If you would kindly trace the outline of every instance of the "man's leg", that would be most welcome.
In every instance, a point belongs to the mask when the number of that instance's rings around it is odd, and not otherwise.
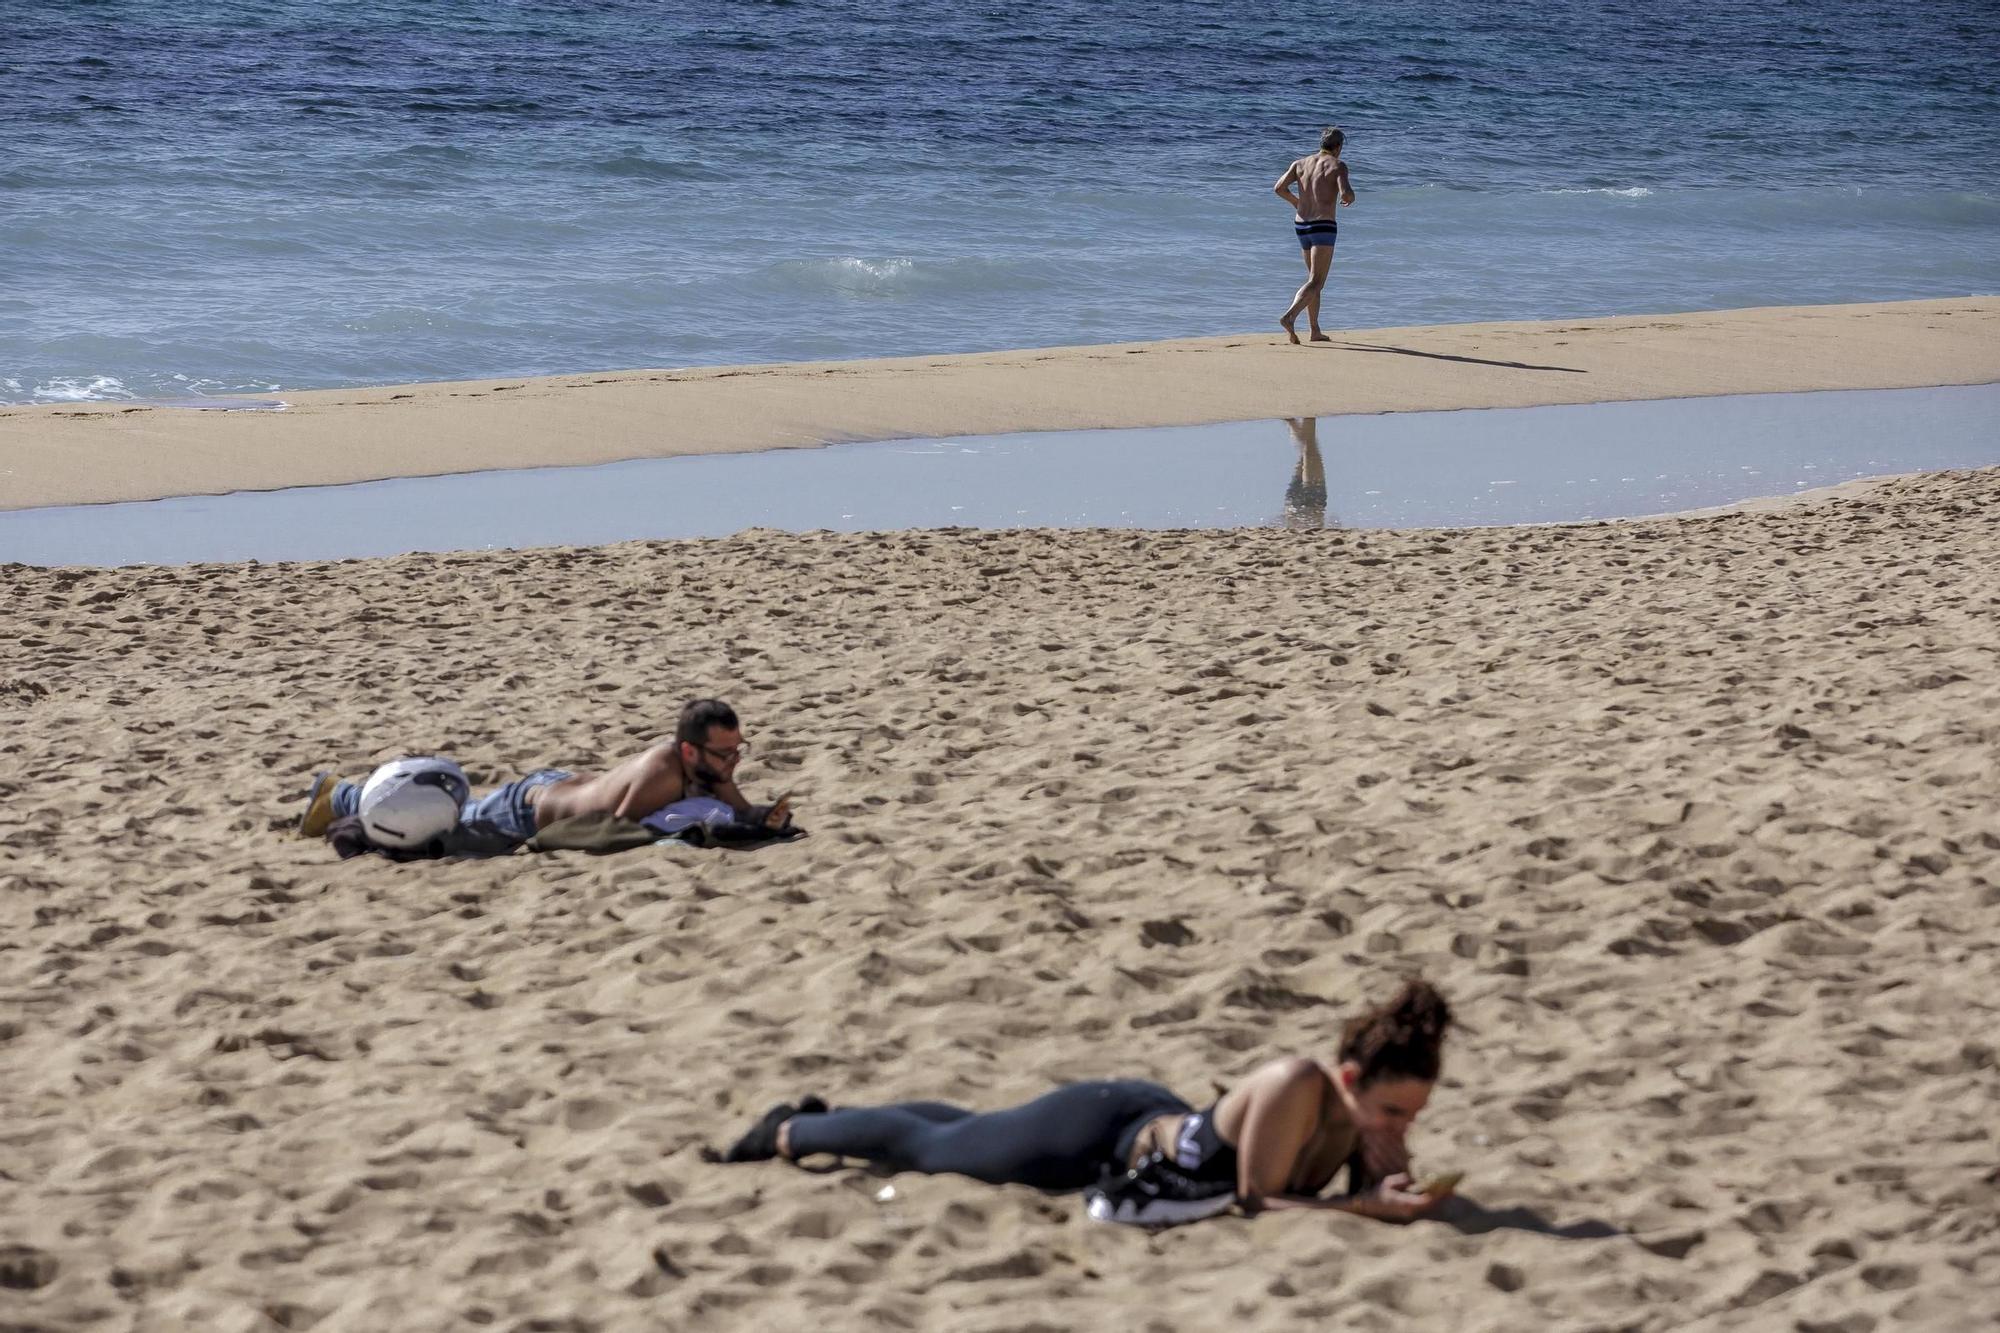
[[[568,780],[573,776],[562,769],[538,770],[481,796],[468,799],[461,808],[460,824],[475,835],[475,841],[493,844],[496,849],[509,849],[531,840],[538,828],[536,807],[539,790]],[[323,837],[334,820],[359,814],[363,783],[334,779],[330,773],[317,774],[300,827],[302,836]]]
[[[324,837],[334,820],[358,812],[360,785],[344,780],[336,780],[331,773],[323,772],[315,776],[299,826],[299,835],[310,838]]]
[[[1306,309],[1309,326],[1309,336],[1312,341],[1331,341],[1320,328],[1320,309],[1324,286],[1328,276],[1334,252],[1333,245],[1313,246],[1307,253],[1307,265],[1313,290]]]
[[[1292,303],[1281,318],[1280,323],[1293,345],[1299,342],[1294,326],[1297,316],[1311,308],[1312,330],[1317,333],[1317,303],[1332,257],[1332,247],[1315,245],[1305,251],[1308,278],[1295,295]],[[1317,340],[1326,341],[1325,335],[1319,335]]]

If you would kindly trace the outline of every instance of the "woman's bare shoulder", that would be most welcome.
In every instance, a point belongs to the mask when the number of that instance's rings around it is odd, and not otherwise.
[[[1261,1064],[1237,1081],[1231,1092],[1253,1087],[1260,1088],[1297,1082],[1309,1082],[1313,1079],[1327,1077],[1327,1070],[1320,1061],[1304,1056],[1279,1057]]]

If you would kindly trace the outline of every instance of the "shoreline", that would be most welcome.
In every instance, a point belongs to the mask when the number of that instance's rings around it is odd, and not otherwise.
[[[598,548],[636,540],[715,540],[752,530],[900,534],[955,529],[994,531],[1314,529],[1411,532],[1602,523],[1781,506],[1849,483],[1943,472],[2000,472],[1992,423],[2000,417],[2000,384],[1891,390],[1848,390],[1349,417],[1322,423],[1250,421],[1214,425],[871,443],[780,455],[774,452],[458,474],[314,487],[0,512],[0,565],[113,566],[366,559],[412,552]]]
[[[1912,388],[2000,381],[2000,297],[1968,298],[1340,331],[1331,343],[1290,347],[1278,333],[906,358],[589,373],[244,396],[246,402],[285,400],[288,412],[213,412],[119,403],[0,406],[0,511],[497,470],[819,446],[872,440],[1211,423],[1268,418],[1534,406],[1833,389]]]

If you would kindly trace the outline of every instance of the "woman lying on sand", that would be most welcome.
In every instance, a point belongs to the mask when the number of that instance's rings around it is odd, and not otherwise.
[[[1220,1196],[1212,1213],[1232,1199],[1245,1212],[1302,1208],[1339,1210],[1392,1221],[1408,1221],[1436,1206],[1450,1191],[1449,1177],[1419,1191],[1406,1172],[1405,1134],[1426,1104],[1440,1071],[1441,1043],[1451,1015],[1444,997],[1427,982],[1414,978],[1388,1003],[1348,1023],[1334,1064],[1300,1056],[1266,1062],[1202,1112],[1157,1084],[1130,1079],[1070,1083],[1020,1107],[981,1114],[933,1101],[831,1111],[817,1096],[773,1107],[721,1159],[740,1162],[830,1154],[921,1173],[956,1173],[994,1184],[1022,1184],[1051,1192],[1104,1186],[1116,1198],[1119,1180],[1165,1171],[1172,1178],[1171,1197]],[[1318,1197],[1344,1165],[1350,1169],[1345,1196]]]

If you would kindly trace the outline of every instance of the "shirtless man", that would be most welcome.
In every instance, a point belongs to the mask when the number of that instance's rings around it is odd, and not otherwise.
[[[1303,310],[1308,316],[1311,341],[1332,341],[1319,329],[1320,299],[1329,272],[1337,236],[1336,207],[1353,205],[1355,200],[1346,165],[1340,156],[1345,136],[1339,128],[1328,128],[1322,133],[1319,152],[1293,162],[1274,187],[1274,192],[1295,209],[1295,228],[1309,276],[1279,321],[1293,345],[1299,344],[1294,321]]]
[[[740,821],[757,820],[775,831],[790,823],[789,798],[785,796],[765,811],[748,803],[734,781],[735,771],[748,747],[734,710],[720,700],[693,700],[682,708],[672,740],[660,743],[596,776],[542,768],[464,804],[460,828],[518,846],[555,821],[579,815],[604,814],[636,822],[673,803],[692,796],[708,796],[725,803]],[[322,774],[316,781],[299,828],[304,837],[324,836],[334,819],[359,813],[361,785]]]

